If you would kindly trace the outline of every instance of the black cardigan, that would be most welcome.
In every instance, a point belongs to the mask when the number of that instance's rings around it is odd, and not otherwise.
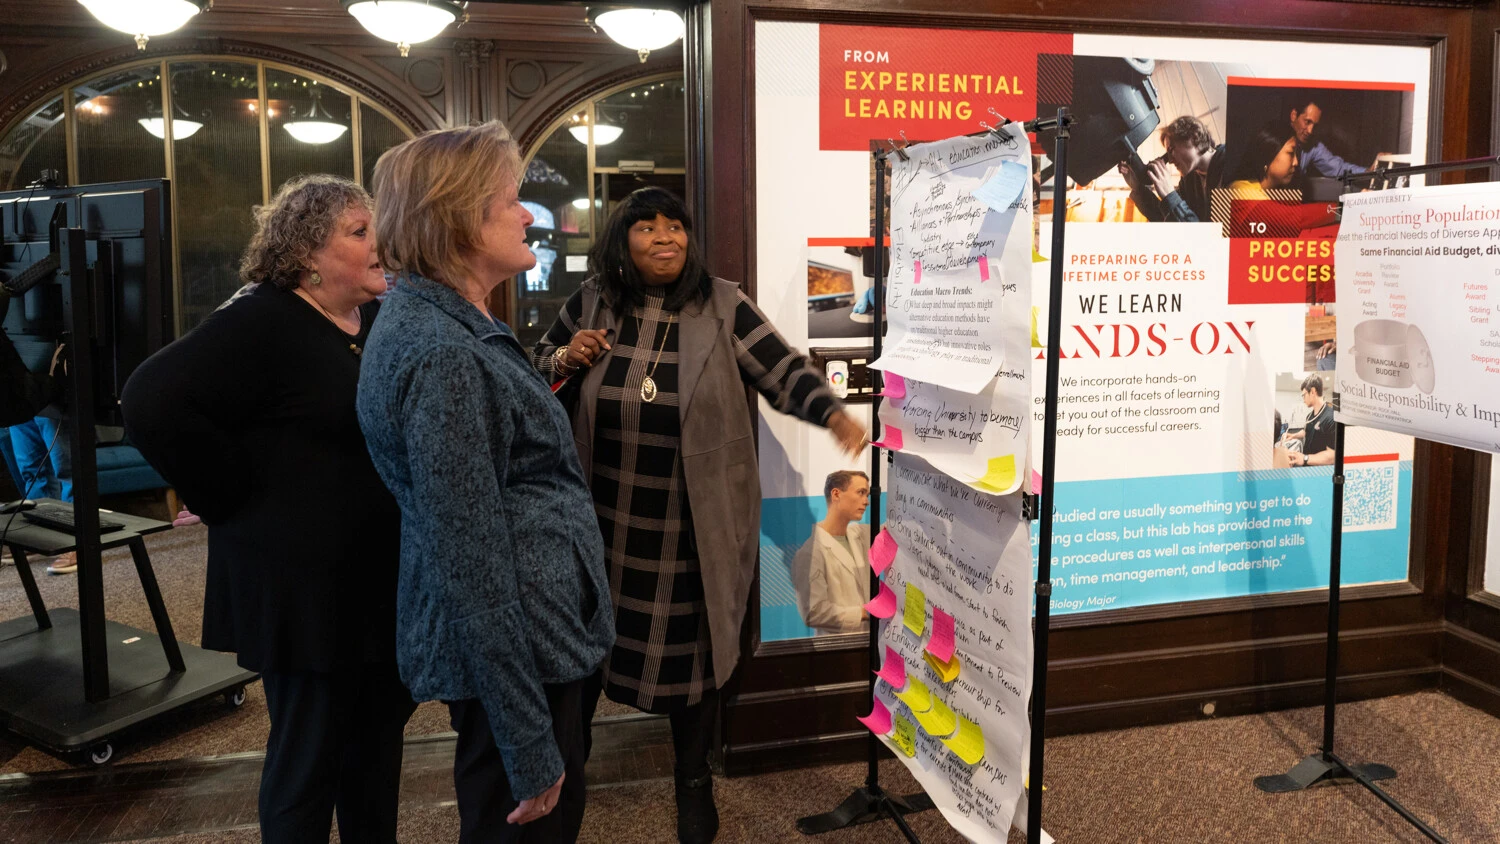
[[[399,552],[399,509],[373,468],[354,410],[361,360],[349,345],[362,346],[379,307],[374,301],[363,307],[361,335],[350,338],[296,293],[261,284],[143,363],[128,381],[121,401],[127,434],[151,464],[176,487],[186,503],[210,528],[202,646],[239,654],[239,664],[253,671],[326,671],[353,664],[394,660],[396,583]]]

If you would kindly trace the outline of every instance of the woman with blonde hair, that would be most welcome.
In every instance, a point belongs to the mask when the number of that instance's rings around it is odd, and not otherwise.
[[[602,542],[564,413],[511,331],[488,311],[487,298],[500,282],[535,265],[525,235],[532,218],[517,198],[522,167],[517,146],[501,123],[429,132],[386,152],[376,164],[374,180],[382,261],[398,278],[367,345],[357,410],[374,462],[402,509],[397,651],[402,676],[418,698],[445,700],[458,735],[454,771],[463,842],[568,842],[576,839],[583,818],[585,738],[583,688],[613,642],[613,621],[604,571]]]
[[[415,708],[394,661],[399,510],[373,467],[353,409],[364,347],[387,283],[376,256],[370,196],[348,179],[318,174],[291,180],[255,213],[256,229],[242,262],[240,277],[251,288],[138,367],[125,387],[121,405],[129,438],[208,525],[208,561],[202,645],[237,653],[240,666],[261,673],[271,725],[260,788],[259,811],[263,841],[327,841],[334,809],[343,841],[394,842],[405,724]]]

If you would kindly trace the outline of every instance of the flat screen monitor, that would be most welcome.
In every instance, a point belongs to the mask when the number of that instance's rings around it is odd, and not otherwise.
[[[14,279],[52,254],[51,222],[56,215],[65,227],[85,230],[94,319],[89,331],[95,366],[94,393],[98,424],[119,425],[119,396],[134,367],[176,337],[171,252],[170,182],[158,179],[67,187],[35,187],[0,193],[0,279]],[[59,342],[77,343],[80,339],[68,336],[64,316],[63,277],[58,273],[37,284],[12,303],[3,326],[27,365],[35,371],[46,368]]]

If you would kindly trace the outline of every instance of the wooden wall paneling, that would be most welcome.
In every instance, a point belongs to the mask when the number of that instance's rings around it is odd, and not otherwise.
[[[1473,100],[1468,80],[1476,70],[1473,4],[1458,2],[1427,6],[1287,0],[1248,6],[1197,0],[1165,6],[1140,0],[1127,0],[1104,8],[1084,0],[1057,0],[1042,7],[1013,0],[910,0],[899,5],[879,0],[714,0],[708,41],[713,62],[706,92],[712,126],[704,162],[705,193],[714,200],[705,230],[714,272],[744,282],[753,295],[755,196],[754,150],[754,20],[773,19],[869,24],[1409,44],[1429,47],[1433,54],[1430,158],[1481,155],[1488,146],[1489,102]],[[1051,734],[1206,716],[1205,703],[1221,715],[1316,703],[1322,699],[1326,590],[1055,618],[1053,624],[1048,727]],[[1345,589],[1342,619],[1340,697],[1348,700],[1438,686],[1448,639],[1442,613],[1452,546],[1464,539],[1467,517],[1453,517],[1455,448],[1423,442],[1416,447],[1410,579],[1404,583]],[[865,741],[853,717],[867,710],[867,659],[863,646],[840,651],[823,644],[759,643],[757,596],[742,638],[748,655],[723,700],[723,762],[730,774],[861,755]]]

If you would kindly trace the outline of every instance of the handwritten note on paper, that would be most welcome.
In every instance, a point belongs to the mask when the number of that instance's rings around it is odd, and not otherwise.
[[[894,592],[886,583],[882,581],[876,597],[863,606],[872,617],[882,619],[890,618],[895,614],[898,600]]]
[[[908,683],[905,689],[896,693],[896,697],[908,706],[914,714],[926,711],[931,708],[934,699],[928,686],[913,677],[908,677]]]
[[[917,636],[921,636],[925,629],[926,609],[925,597],[922,591],[911,583],[907,582],[905,592],[905,598],[903,606],[903,622],[905,627]]]
[[[881,439],[870,444],[888,450],[898,451],[904,448],[904,437],[901,429],[892,425],[883,425]]]
[[[994,211],[1006,211],[1015,203],[1025,188],[1029,194],[1031,175],[1029,167],[1013,161],[1003,160],[990,178],[974,191],[974,196]]]
[[[930,653],[923,653],[923,659],[937,675],[942,683],[947,684],[957,679],[960,673],[961,660],[956,653],[946,662],[938,660]]]
[[[1023,763],[1031,734],[1027,706],[1031,691],[1031,548],[1028,528],[1020,513],[1020,495],[991,495],[943,473],[921,457],[908,451],[896,454],[889,477],[887,528],[901,550],[884,575],[900,595],[909,584],[924,595],[925,603],[953,618],[953,652],[945,663],[928,651],[941,619],[935,612],[927,623],[933,632],[915,639],[902,623],[882,625],[881,642],[903,655],[911,697],[920,708],[907,712],[908,703],[890,707],[921,724],[910,769],[957,830],[971,840],[1004,841],[1022,796]],[[948,726],[938,704],[953,712],[954,734],[929,737],[931,730]],[[918,398],[923,385],[908,378],[908,402]],[[894,739],[883,739],[896,751]],[[1030,474],[1021,465],[1016,474]]]
[[[887,645],[884,661],[880,669],[876,674],[879,679],[883,680],[894,689],[899,689],[905,686],[907,677],[905,662],[900,653]]]
[[[914,713],[918,723],[926,733],[936,738],[944,738],[953,735],[957,726],[957,717],[953,711],[940,700],[934,698],[931,708],[921,713]]]
[[[895,731],[891,738],[905,756],[913,758],[916,754],[916,725],[904,717],[897,714],[894,719],[894,727]]]
[[[955,626],[953,617],[939,607],[933,606],[933,632],[925,650],[940,662],[945,663],[951,659],[954,653],[955,643]]]
[[[882,575],[895,557],[899,549],[894,539],[886,529],[882,529],[873,542],[869,555],[871,566],[874,572],[878,576]]]
[[[893,162],[891,173],[891,274],[887,300],[889,340],[881,357],[869,365],[882,370],[897,369],[904,375],[970,393],[984,389],[1007,359],[1015,368],[1030,367],[1029,356],[1008,357],[1003,339],[1011,322],[1023,327],[1030,300],[1030,274],[1031,234],[1030,145],[1019,123],[1004,127],[1005,137],[959,138],[907,147],[908,160]],[[991,191],[1011,190],[1011,198],[997,212],[975,194],[988,183]]]
[[[887,735],[892,729],[892,717],[888,708],[878,699],[872,699],[872,712],[865,716],[858,716],[856,719],[877,735]]]
[[[943,743],[966,764],[974,765],[980,762],[984,757],[985,745],[983,733],[979,725],[967,718],[959,717],[957,731],[951,738],[942,739]]]
[[[941,471],[987,493],[1008,494],[1018,487],[1013,477],[1004,487],[999,484],[1006,477],[1001,471],[991,476],[990,469],[1003,467],[1008,459],[1013,474],[1024,474],[1024,468],[1017,465],[1017,454],[1022,462],[1030,452],[1031,400],[1027,367],[1013,371],[1007,363],[986,388],[975,395],[910,378],[903,379],[906,395],[900,403],[883,402],[878,415],[886,429],[899,428],[903,433],[903,451],[919,455]],[[1015,359],[1023,361],[1026,353],[1025,337],[1018,334],[1002,340],[1008,348],[1014,346]]]

